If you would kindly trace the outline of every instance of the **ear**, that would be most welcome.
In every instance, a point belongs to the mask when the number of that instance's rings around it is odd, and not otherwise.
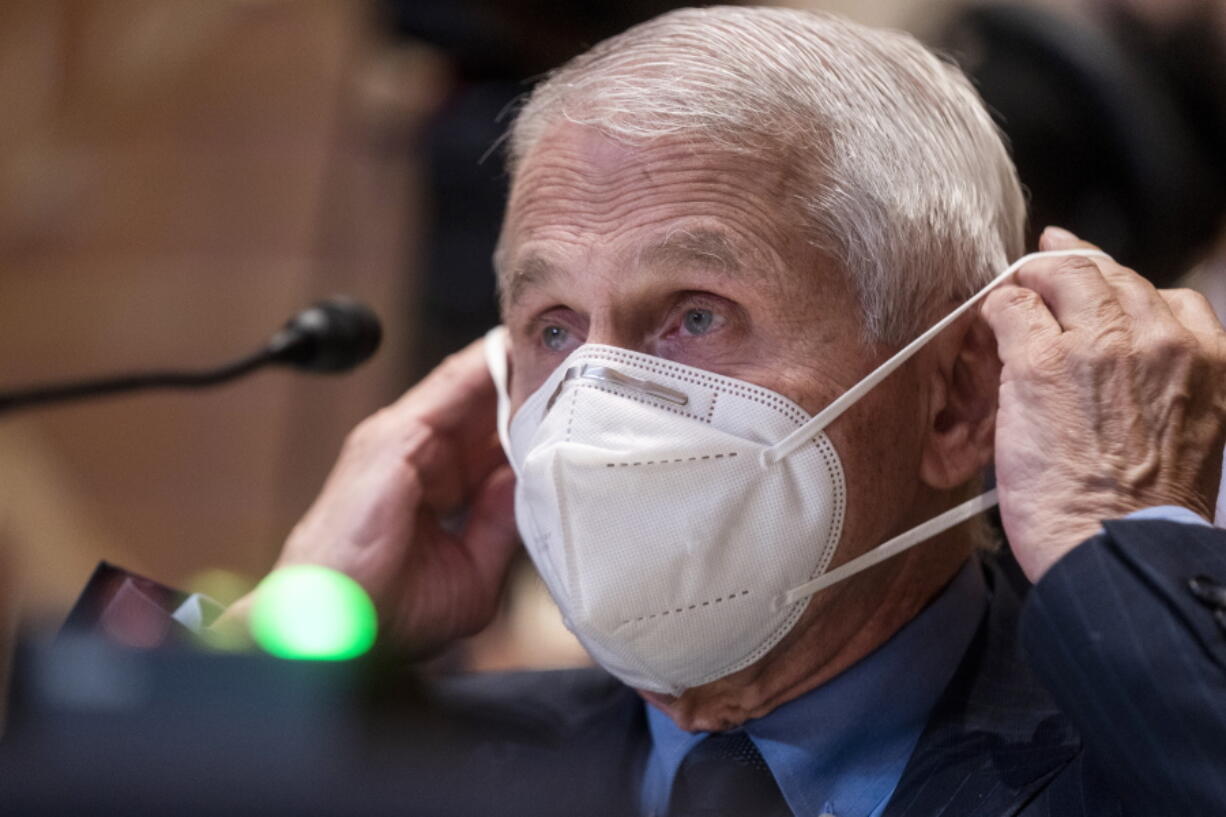
[[[971,313],[959,336],[954,336],[939,350],[940,358],[932,371],[927,432],[920,467],[920,477],[927,485],[940,490],[951,490],[974,478],[992,459],[1001,368],[992,331],[977,313]]]

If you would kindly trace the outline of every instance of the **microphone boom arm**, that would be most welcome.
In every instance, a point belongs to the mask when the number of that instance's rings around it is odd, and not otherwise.
[[[167,388],[188,389],[209,387],[237,379],[269,364],[281,364],[301,370],[323,373],[339,373],[347,371],[366,361],[378,348],[381,338],[381,329],[377,316],[365,305],[347,298],[336,298],[318,303],[294,316],[261,350],[216,368],[203,370],[168,370],[107,376],[57,384],[43,384],[0,393],[0,414],[23,408],[142,390]]]
[[[180,389],[200,388],[221,384],[245,375],[271,362],[273,357],[269,350],[265,349],[233,362],[214,369],[198,371],[159,371],[102,377],[72,383],[39,385],[0,393],[0,414],[24,408],[136,391],[161,388]]]

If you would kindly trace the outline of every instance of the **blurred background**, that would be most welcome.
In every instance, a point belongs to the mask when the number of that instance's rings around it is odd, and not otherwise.
[[[130,369],[211,365],[254,349],[288,316],[314,300],[343,291],[373,304],[385,323],[385,344],[376,359],[354,375],[336,379],[268,372],[206,394],[147,394],[0,417],[0,620],[59,623],[100,558],[174,586],[208,589],[226,603],[259,578],[315,494],[349,428],[496,321],[490,262],[507,182],[495,146],[512,102],[547,70],[600,39],[679,4],[640,0],[555,4],[524,0],[5,0],[0,13],[0,388]],[[971,73],[1009,139],[1032,202],[1032,226],[1061,223],[1167,286],[1182,278],[1226,304],[1223,228],[1226,186],[1226,0],[1057,0],[969,5],[955,0],[798,0],[789,5],[838,11],[863,22],[909,29],[955,58]],[[526,563],[517,570],[503,616],[444,661],[454,667],[560,666],[583,661]]]

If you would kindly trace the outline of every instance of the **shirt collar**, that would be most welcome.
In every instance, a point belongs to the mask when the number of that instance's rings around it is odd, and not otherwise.
[[[792,811],[797,814],[831,813],[840,817],[874,817],[884,809],[924,728],[931,711],[969,645],[986,608],[988,594],[978,559],[971,559],[929,606],[875,651],[832,680],[743,727],[763,755]],[[652,744],[644,779],[643,800],[647,814],[664,812],[673,781],[685,755],[708,734],[685,732],[653,706],[646,707]]]

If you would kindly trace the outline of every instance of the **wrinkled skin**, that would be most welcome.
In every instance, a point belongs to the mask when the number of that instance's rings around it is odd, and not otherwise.
[[[512,401],[516,407],[583,341],[625,347],[752,382],[787,395],[813,414],[877,366],[893,349],[863,342],[863,325],[850,281],[803,238],[803,226],[782,204],[795,198],[798,180],[767,157],[697,149],[691,143],[663,141],[631,148],[577,126],[559,126],[529,154],[516,176],[500,249],[505,321],[511,337]],[[843,462],[849,500],[838,564],[947,507],[990,457],[997,365],[988,334],[971,320],[962,323],[870,394],[828,430]],[[955,532],[939,547],[883,565],[820,595],[786,639],[754,666],[674,698],[643,693],[686,728],[724,728],[762,714],[833,676],[875,647],[918,611],[952,574],[971,547],[965,532]]]
[[[1097,528],[1098,520],[1146,505],[1176,502],[1204,512],[1215,487],[1222,442],[1222,399],[1192,389],[1197,377],[1221,376],[1222,329],[1188,293],[1155,293],[1135,274],[1111,264],[1073,260],[1026,266],[1017,282],[987,299],[981,312],[958,321],[827,430],[843,460],[850,502],[835,566],[963,499],[996,445],[1004,520],[1019,560],[1033,579]],[[511,334],[512,397],[517,406],[578,343],[606,343],[676,360],[776,389],[814,413],[861,378],[893,350],[863,342],[858,307],[847,279],[806,241],[788,205],[798,181],[764,158],[667,141],[631,148],[569,124],[547,133],[516,173],[500,248],[505,321]],[[452,357],[414,389],[353,431],[319,499],[290,535],[278,564],[320,563],[351,574],[369,590],[392,638],[418,646],[438,645],[478,630],[492,618],[516,539],[512,515],[513,478],[497,446],[493,425],[495,397],[478,342]],[[974,548],[967,529],[959,528],[815,596],[793,632],[755,665],[674,698],[645,695],[687,729],[724,729],[760,715],[832,678],[879,645],[930,601]],[[439,523],[464,507],[468,514],[459,529]],[[1179,386],[1160,376],[1175,371]],[[247,600],[230,613],[241,619]]]
[[[1101,523],[1147,507],[1169,505],[1185,506],[1211,521],[1220,478],[1226,411],[1226,334],[1205,297],[1190,290],[1158,290],[1133,271],[1101,258],[1037,259],[1018,272],[1015,285],[1000,288],[986,298],[982,311],[997,337],[1003,363],[996,440],[996,461],[1002,519],[1012,549],[1027,576],[1035,582],[1062,556],[1098,531]],[[1092,248],[1064,231],[1050,230],[1043,236],[1042,249]]]

